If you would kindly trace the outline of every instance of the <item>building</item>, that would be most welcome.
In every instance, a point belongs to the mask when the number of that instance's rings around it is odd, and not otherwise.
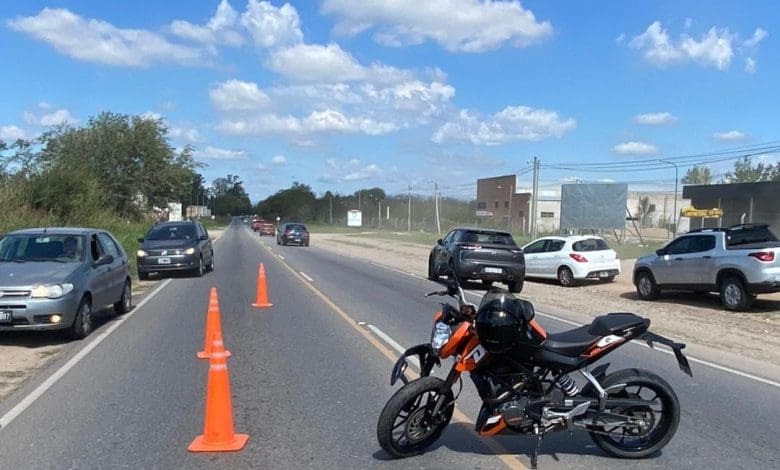
[[[477,180],[477,208],[476,213],[478,224],[512,231],[524,226],[523,220],[527,219],[530,195],[517,195],[517,182],[515,174]]]
[[[690,218],[691,228],[705,227],[728,226],[743,223],[767,223],[775,233],[780,232],[780,181],[766,182],[722,184],[704,185],[689,185],[683,187],[683,196],[691,200],[691,205],[697,209],[710,209],[717,208],[721,209],[723,214],[721,218]]]
[[[637,226],[643,229],[651,228],[667,229],[674,233],[675,215],[675,206],[678,216],[681,209],[691,205],[691,201],[684,198],[678,198],[675,204],[675,191],[669,191],[647,190],[648,191],[629,190],[627,202],[627,207],[632,217],[636,218]],[[676,233],[683,233],[689,231],[689,218],[678,218],[679,228]]]

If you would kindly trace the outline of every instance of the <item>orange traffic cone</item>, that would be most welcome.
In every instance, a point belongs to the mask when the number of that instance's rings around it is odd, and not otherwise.
[[[209,305],[206,318],[206,325],[204,337],[204,350],[197,353],[197,357],[203,359],[207,359],[211,356],[213,343],[217,341],[222,345],[222,336],[220,314],[217,289],[211,287],[209,299]],[[231,355],[230,351],[224,351],[227,357]]]
[[[189,452],[217,452],[236,451],[240,450],[245,446],[249,436],[245,434],[234,434],[233,413],[226,355],[222,344],[218,341],[214,341],[211,354],[206,395],[206,403],[203,434],[195,438],[188,448]]]
[[[261,263],[259,269],[258,277],[257,282],[257,291],[256,302],[252,304],[253,307],[262,308],[267,308],[273,306],[268,300],[267,284],[266,279],[266,275],[263,263]]]

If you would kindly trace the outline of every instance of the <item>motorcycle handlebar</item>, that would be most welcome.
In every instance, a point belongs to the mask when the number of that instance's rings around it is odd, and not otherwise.
[[[449,295],[449,292],[445,290],[443,291],[438,291],[429,293],[425,295],[425,297],[436,296],[444,296]]]

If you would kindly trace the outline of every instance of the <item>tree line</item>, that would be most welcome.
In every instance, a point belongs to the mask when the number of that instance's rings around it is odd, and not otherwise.
[[[780,163],[772,164],[766,164],[760,161],[754,165],[751,156],[744,156],[734,162],[734,166],[733,170],[726,173],[719,183],[743,183],[767,181],[780,181]],[[712,184],[714,179],[710,167],[703,165],[696,165],[686,171],[686,175],[681,179],[682,184],[701,185],[705,185]]]

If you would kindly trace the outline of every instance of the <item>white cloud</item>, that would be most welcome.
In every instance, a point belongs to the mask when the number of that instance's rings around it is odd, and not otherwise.
[[[726,28],[719,28],[713,27],[698,40],[684,33],[680,37],[677,41],[672,39],[659,21],[655,21],[647,28],[645,32],[633,38],[629,43],[629,47],[642,51],[645,59],[654,64],[660,66],[692,61],[704,66],[711,66],[723,71],[728,68],[734,55],[732,44],[738,35],[732,33]]]
[[[204,26],[198,25],[182,20],[176,20],[171,23],[170,28],[172,33],[180,37],[194,41],[210,45],[217,44],[224,44],[232,46],[239,46],[243,43],[244,39],[234,28],[238,18],[238,13],[235,11],[227,0],[222,0],[218,6],[214,16]]]
[[[8,125],[6,126],[0,126],[0,140],[7,142],[13,142],[19,139],[25,139],[26,135],[25,131],[19,127],[14,125]]]
[[[246,11],[241,16],[241,23],[252,35],[257,46],[264,48],[271,48],[302,42],[303,36],[300,26],[300,19],[296,9],[287,2],[282,7],[276,8],[268,1],[248,0]]]
[[[412,79],[411,72],[376,63],[367,67],[360,64],[349,52],[345,51],[337,44],[332,43],[327,45],[309,44],[299,44],[279,49],[272,53],[266,64],[268,68],[289,79],[297,82],[330,83],[361,81],[369,81],[381,83],[394,83]]]
[[[326,165],[327,169],[318,179],[319,181],[332,184],[339,183],[375,179],[388,173],[376,164],[365,165],[359,159],[352,159],[345,161],[330,158],[326,160]]]
[[[613,179],[609,178],[603,178],[596,180],[600,183],[613,183],[617,182]]]
[[[744,140],[748,137],[746,134],[740,131],[736,130],[730,130],[732,131],[721,132],[717,132],[713,134],[713,138],[717,140],[724,141],[739,141]]]
[[[449,51],[466,52],[480,52],[497,48],[507,43],[517,47],[526,46],[550,37],[554,27],[547,21],[538,22],[532,11],[523,8],[520,2],[465,0],[398,0],[391,2],[383,0],[326,0],[322,8],[323,12],[337,17],[335,31],[340,34],[355,35],[370,29],[375,29],[374,41],[389,46],[399,46],[420,44],[428,40],[434,41]]]
[[[273,165],[282,166],[286,164],[287,160],[285,156],[281,155],[277,155],[272,158],[271,162]]]
[[[613,147],[612,151],[621,155],[648,155],[657,153],[658,150],[656,146],[647,143],[635,141],[624,142]]]
[[[232,79],[219,84],[216,88],[210,90],[209,94],[212,102],[218,109],[225,111],[250,111],[265,107],[268,103],[269,99],[267,95],[258,87],[256,83]]]
[[[756,28],[752,37],[744,42],[743,45],[748,48],[754,48],[764,39],[768,36],[768,32],[761,28]]]
[[[751,74],[755,73],[756,68],[756,64],[755,60],[749,57],[745,59],[745,72]]]
[[[205,62],[205,51],[195,48],[172,43],[157,33],[139,29],[122,29],[102,20],[85,18],[73,13],[66,9],[56,9],[44,8],[38,15],[13,19],[7,23],[10,28],[30,35],[49,44],[62,53],[79,60],[119,66],[134,67],[147,66],[153,63],[173,63],[187,65],[201,64]]]
[[[147,111],[140,116],[142,117],[140,118],[149,120],[158,121],[163,119],[163,116],[160,114],[155,112]]]
[[[676,122],[677,118],[669,112],[660,112],[656,113],[649,113],[636,115],[634,119],[636,123],[646,125],[652,125],[656,126],[670,124]]]
[[[301,118],[290,116],[280,116],[273,114],[264,114],[259,116],[243,119],[226,120],[218,125],[218,130],[233,135],[250,135],[258,136],[275,134],[286,135],[301,135],[317,133],[353,134],[380,135],[385,134],[398,130],[397,126],[389,122],[381,122],[365,117],[349,117],[335,110],[326,110],[322,111],[312,111],[308,116]]]
[[[200,134],[198,130],[194,128],[180,127],[171,127],[168,132],[172,139],[179,139],[185,141],[189,143],[198,143],[204,141]]]
[[[43,102],[39,104],[39,112],[25,112],[23,116],[24,119],[27,124],[37,126],[55,126],[63,124],[69,124],[74,125],[78,124],[80,120],[71,115],[70,111],[66,109],[59,109],[49,112],[52,108],[48,103]]]
[[[212,160],[242,160],[248,158],[248,153],[244,150],[238,150],[224,149],[212,146],[208,146],[203,150],[197,150],[194,154],[195,157],[199,159]]]
[[[557,112],[544,109],[536,109],[524,106],[510,106],[484,120],[480,120],[478,116],[467,110],[462,110],[455,120],[451,120],[443,125],[434,133],[432,140],[437,143],[444,143],[450,141],[468,141],[476,145],[497,145],[504,144],[514,141],[538,141],[553,137],[560,137],[576,127],[576,121],[570,118],[562,119]]]

